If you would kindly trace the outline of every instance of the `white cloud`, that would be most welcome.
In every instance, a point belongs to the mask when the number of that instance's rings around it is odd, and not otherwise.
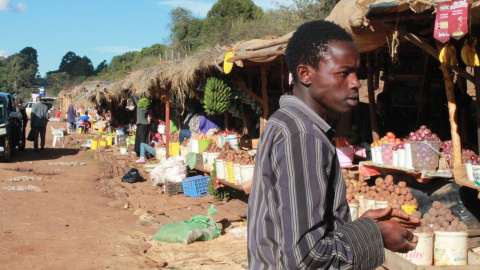
[[[0,57],[8,57],[10,55],[7,51],[3,50],[0,50]]]
[[[191,10],[194,15],[198,15],[201,17],[206,17],[206,16],[208,12],[211,8],[213,6],[214,2],[210,1],[206,1],[180,0],[163,0],[156,3],[160,4],[158,5],[173,7],[173,8],[182,7],[186,8],[190,10]]]
[[[109,46],[105,47],[95,47],[94,49],[100,52],[114,53],[119,54],[123,54],[127,52],[134,51],[139,51],[142,49],[134,48],[130,48],[126,46]]]
[[[16,8],[14,7],[10,4],[10,0],[0,0],[0,11],[9,11],[20,12],[24,12],[26,9],[26,4],[22,3],[17,4],[17,6]]]

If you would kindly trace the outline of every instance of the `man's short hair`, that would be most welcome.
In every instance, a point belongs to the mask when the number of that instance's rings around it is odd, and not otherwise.
[[[306,64],[316,69],[320,60],[323,59],[330,50],[329,42],[334,41],[353,41],[352,37],[341,27],[334,23],[322,20],[317,20],[306,23],[300,26],[290,39],[287,46],[286,53],[286,60],[288,68],[292,75],[294,83],[298,80],[296,70],[299,64]]]

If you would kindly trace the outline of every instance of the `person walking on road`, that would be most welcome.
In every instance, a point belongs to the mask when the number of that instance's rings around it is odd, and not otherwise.
[[[375,269],[384,262],[384,248],[397,252],[407,252],[416,248],[417,238],[410,232],[420,225],[420,220],[410,216],[401,210],[392,208],[369,210],[360,218],[352,222],[346,196],[346,188],[333,139],[334,131],[325,120],[328,112],[341,113],[348,112],[358,104],[360,83],[355,72],[360,68],[360,55],[349,34],[338,25],[325,21],[312,21],[299,27],[289,40],[286,51],[286,61],[294,82],[293,95],[283,95],[280,100],[280,108],[270,118],[261,136],[255,161],[254,175],[248,205],[248,257],[250,269]]]
[[[25,149],[26,141],[26,128],[28,121],[28,116],[27,116],[25,107],[23,104],[23,103],[22,99],[19,98],[17,99],[19,112],[21,113],[22,117],[22,129],[20,137],[19,150],[22,151]]]
[[[33,143],[34,141],[34,152],[39,152],[38,145],[38,136],[40,135],[41,142],[40,143],[40,150],[43,151],[45,146],[46,127],[48,122],[48,106],[42,103],[41,102],[41,97],[37,96],[36,101],[37,102],[33,104],[31,114],[31,127],[33,134],[34,138]]]
[[[71,103],[69,106],[68,106],[66,119],[67,123],[67,129],[68,133],[72,132],[75,130],[76,114],[74,107]]]

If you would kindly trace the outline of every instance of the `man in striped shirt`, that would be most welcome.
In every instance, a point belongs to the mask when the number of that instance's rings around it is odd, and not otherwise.
[[[358,89],[360,85],[356,73],[360,65],[359,53],[350,36],[340,26],[324,21],[313,21],[303,25],[297,30],[289,41],[286,52],[287,63],[294,80],[294,90],[292,96],[283,96],[280,100],[280,109],[271,116],[260,138],[248,208],[248,250],[250,269],[374,269],[384,262],[384,247],[399,252],[407,252],[416,246],[416,237],[409,231],[419,225],[419,221],[396,209],[372,210],[352,223],[346,197],[346,188],[333,141],[334,130],[324,121],[329,111],[339,113],[346,112],[358,104]]]

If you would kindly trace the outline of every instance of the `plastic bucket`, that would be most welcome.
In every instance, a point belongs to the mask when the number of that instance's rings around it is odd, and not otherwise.
[[[200,139],[199,141],[198,139],[198,153],[202,154],[205,149],[207,148],[209,143],[212,142],[212,139],[208,140],[204,140]]]
[[[82,129],[82,127],[78,127],[78,134],[81,134],[82,132],[83,127]]]
[[[238,163],[234,163],[232,169],[233,167],[233,171],[234,181],[236,185],[240,185],[242,184],[242,180],[240,170],[240,164]]]
[[[198,140],[192,140],[191,147],[193,153],[199,153],[198,149],[199,150]]]
[[[363,200],[364,196],[365,195],[361,195],[357,194],[358,195],[354,195],[354,198],[359,201],[359,205],[358,214],[359,217],[363,215],[365,212],[365,207],[364,198]]]
[[[337,156],[340,163],[341,168],[343,168],[351,166],[353,164],[354,156],[354,148],[352,147],[338,147],[336,148],[337,152]]]
[[[228,177],[228,173],[227,162],[224,161],[223,163],[224,169],[224,177],[226,182],[230,182]]]
[[[371,200],[367,199],[366,201],[365,199],[365,212],[369,210],[373,210],[377,209],[375,207],[375,200]]]
[[[107,141],[99,141],[99,146],[105,146],[106,148],[107,144]]]
[[[449,232],[435,231],[434,250],[434,265],[438,266],[443,265],[467,265],[467,244],[468,236],[467,232]]]
[[[250,181],[253,179],[254,169],[254,165],[241,165],[240,168],[240,172],[242,181],[243,182],[241,183]]]
[[[411,151],[412,165],[416,170],[434,170],[438,167],[438,163],[439,157],[438,152],[440,148],[440,141],[411,141],[410,144]]]
[[[184,146],[180,146],[180,154],[183,158],[184,157],[189,153],[188,151],[188,147]]]
[[[393,154],[392,147],[396,146],[396,144],[394,143],[382,143],[380,144],[382,157],[383,164],[388,165],[393,165]]]
[[[159,162],[160,161],[165,158],[166,154],[166,149],[165,147],[162,147],[154,149],[156,150],[156,158]]]
[[[413,233],[418,237],[418,241],[417,245],[414,250],[410,251],[407,253],[398,253],[401,257],[417,265],[432,265],[433,261],[433,233]]]
[[[100,126],[98,128],[98,132],[104,132],[104,127]]]
[[[113,137],[106,137],[106,141],[108,146],[111,146],[113,143]]]
[[[224,161],[221,159],[216,159],[216,172],[217,178],[221,179],[225,179],[225,178]]]
[[[480,185],[480,165],[471,165],[472,169],[472,177],[474,182],[478,185]]]
[[[470,181],[474,181],[473,170],[473,165],[470,163],[465,163],[465,166],[467,175],[467,179]]]
[[[207,153],[207,164],[212,167],[213,170],[213,164],[215,163],[215,159],[221,154],[217,152],[218,153]]]
[[[99,141],[96,141],[92,140],[91,143],[91,149],[93,150],[97,149],[99,145]]]
[[[238,142],[238,136],[235,134],[230,134],[225,137],[225,141],[227,142],[232,146],[237,146]]]
[[[172,156],[178,156],[180,152],[180,143],[178,142],[174,143],[169,143],[169,155]]]
[[[120,150],[120,154],[124,155],[128,153],[126,152],[128,152],[126,147],[121,147]]]
[[[403,209],[406,213],[410,215],[417,211],[418,207],[418,205],[402,205],[401,209]]]
[[[376,156],[376,162],[382,164],[383,164],[382,155],[381,147],[379,146],[375,147],[374,148],[374,153]]]
[[[375,209],[383,209],[387,208],[388,204],[388,201],[375,201]]]
[[[227,169],[226,174],[228,177],[228,182],[231,183],[235,183],[234,175],[233,170],[233,162],[226,162],[226,165]]]
[[[353,220],[354,222],[357,218],[358,220],[359,212],[359,203],[349,203],[350,213],[352,222]]]
[[[225,137],[222,133],[221,135],[218,135],[218,144],[219,142],[218,146],[222,148],[225,142]]]

